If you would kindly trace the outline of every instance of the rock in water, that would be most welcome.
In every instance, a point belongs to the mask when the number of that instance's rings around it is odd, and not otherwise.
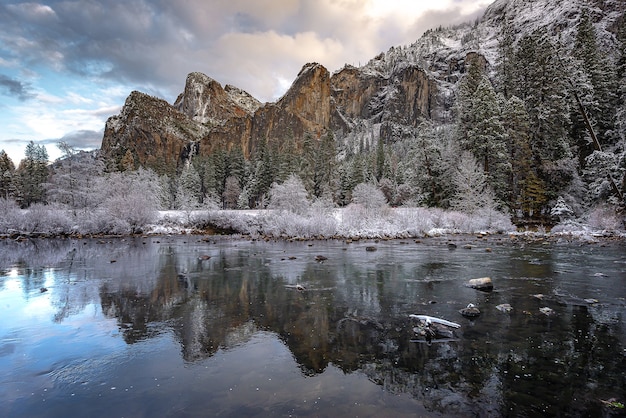
[[[538,310],[543,314],[547,316],[551,316],[555,314],[555,311],[552,309],[548,307],[543,307]]]
[[[473,288],[477,290],[489,292],[493,290],[493,284],[491,278],[487,277],[482,277],[484,278],[471,279],[467,284],[467,286]]]
[[[501,304],[496,306],[496,310],[497,308],[499,311],[507,313],[512,311],[513,309],[511,305],[507,303],[505,304]]]
[[[461,309],[459,312],[464,316],[470,318],[474,318],[479,316],[480,315],[480,311],[474,304],[470,303],[471,304],[468,304],[466,308]]]

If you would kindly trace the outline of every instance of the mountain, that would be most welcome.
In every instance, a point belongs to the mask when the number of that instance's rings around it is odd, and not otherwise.
[[[495,0],[479,20],[452,27],[431,29],[413,44],[392,47],[359,67],[347,65],[332,74],[319,63],[305,64],[287,92],[276,102],[263,104],[241,89],[225,86],[203,74],[195,72],[188,75],[184,90],[173,104],[138,92],[131,93],[120,113],[107,121],[101,151],[110,166],[121,168],[144,166],[172,174],[194,155],[210,156],[219,151],[238,151],[247,161],[268,146],[284,151],[302,153],[311,137],[320,143],[324,137],[332,136],[337,161],[385,146],[410,142],[419,137],[425,122],[435,127],[452,127],[463,134],[458,139],[460,147],[472,152],[481,163],[494,189],[499,190],[510,169],[533,173],[508,182],[509,190],[496,196],[511,208],[520,199],[535,199],[544,206],[562,193],[576,194],[572,188],[585,173],[587,161],[594,149],[573,96],[577,90],[583,105],[590,110],[590,122],[607,144],[614,147],[624,128],[616,122],[626,110],[614,112],[619,100],[601,68],[616,66],[624,43],[619,32],[625,22],[626,4],[623,0]],[[514,92],[522,102],[530,122],[526,150],[513,150],[510,139],[516,128],[508,126],[503,111]],[[489,106],[498,108],[497,123],[486,126],[486,119],[477,119],[478,111],[489,112]],[[514,152],[527,152],[532,162],[529,167],[515,163]],[[503,143],[479,148],[485,132]],[[542,197],[536,197],[531,190],[516,190],[516,183],[528,185],[532,182]],[[596,62],[575,48],[592,47]],[[593,29],[593,38],[582,39],[586,22]],[[380,180],[385,162],[381,153],[376,179]],[[486,77],[489,85],[479,87],[482,77]],[[542,85],[553,92],[537,93]],[[615,169],[613,175],[622,175],[622,169]],[[447,201],[437,197],[435,204]],[[574,155],[578,163],[567,160]],[[605,118],[608,108],[613,115]]]

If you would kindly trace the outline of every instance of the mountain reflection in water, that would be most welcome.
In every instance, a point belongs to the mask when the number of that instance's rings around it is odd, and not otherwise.
[[[92,416],[194,416],[343,415],[596,416],[613,412],[601,401],[613,398],[625,403],[626,383],[626,246],[620,241],[590,244],[527,242],[522,239],[458,237],[459,244],[471,243],[473,249],[448,250],[445,239],[346,243],[342,241],[269,242],[217,237],[186,236],[99,240],[0,241],[0,362],[1,378],[0,416],[62,416],[70,412]],[[453,339],[427,344],[415,338],[409,314],[425,314],[461,323]],[[485,276],[493,277],[494,292],[484,293],[464,286],[469,279]],[[457,312],[471,302],[478,306],[482,315],[471,321]],[[504,302],[514,307],[509,314],[495,308]],[[540,313],[542,307],[552,308],[554,315]]]

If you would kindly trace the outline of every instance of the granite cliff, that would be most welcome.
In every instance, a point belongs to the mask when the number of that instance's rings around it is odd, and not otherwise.
[[[476,59],[489,75],[498,63],[498,37],[505,22],[513,26],[516,38],[539,28],[558,36],[564,43],[571,41],[577,20],[583,8],[591,10],[601,41],[611,43],[625,4],[617,0],[577,0],[570,2],[555,2],[548,0],[495,0],[479,21],[452,28],[440,28],[429,31],[412,45],[389,48],[362,67],[346,66],[332,74],[320,64],[310,63],[304,66],[287,92],[276,102],[262,104],[244,91],[232,86],[225,86],[203,74],[195,72],[188,75],[184,90],[173,104],[138,92],[131,93],[119,115],[113,116],[107,120],[101,150],[111,166],[146,166],[162,171],[173,170],[184,160],[195,154],[208,155],[218,149],[240,148],[245,157],[250,157],[261,141],[278,142],[288,141],[298,148],[306,134],[318,139],[327,133],[333,133],[339,155],[355,152],[365,144],[370,148],[381,139],[386,143],[413,136],[423,120],[431,120],[437,124],[453,123],[457,83],[463,76],[469,63]]]

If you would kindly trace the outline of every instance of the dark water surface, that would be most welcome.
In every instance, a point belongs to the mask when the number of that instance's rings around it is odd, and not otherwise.
[[[375,242],[263,242],[211,237],[182,236],[100,240],[70,240],[0,241],[0,417],[307,416],[604,416],[617,412],[602,402],[613,398],[626,403],[626,243],[608,240],[600,243],[511,241],[508,237],[453,237],[459,247],[449,250],[445,239]],[[424,314],[461,323],[452,340],[426,343],[415,337],[408,314]],[[490,275],[496,288],[489,294],[465,287],[469,279]],[[461,316],[458,311],[472,301],[483,313],[472,321]],[[495,308],[505,302],[514,308],[509,314]],[[555,315],[544,315],[539,308],[550,307]],[[321,263],[314,259],[318,254],[328,258]],[[294,285],[304,285],[307,291],[297,291]]]

